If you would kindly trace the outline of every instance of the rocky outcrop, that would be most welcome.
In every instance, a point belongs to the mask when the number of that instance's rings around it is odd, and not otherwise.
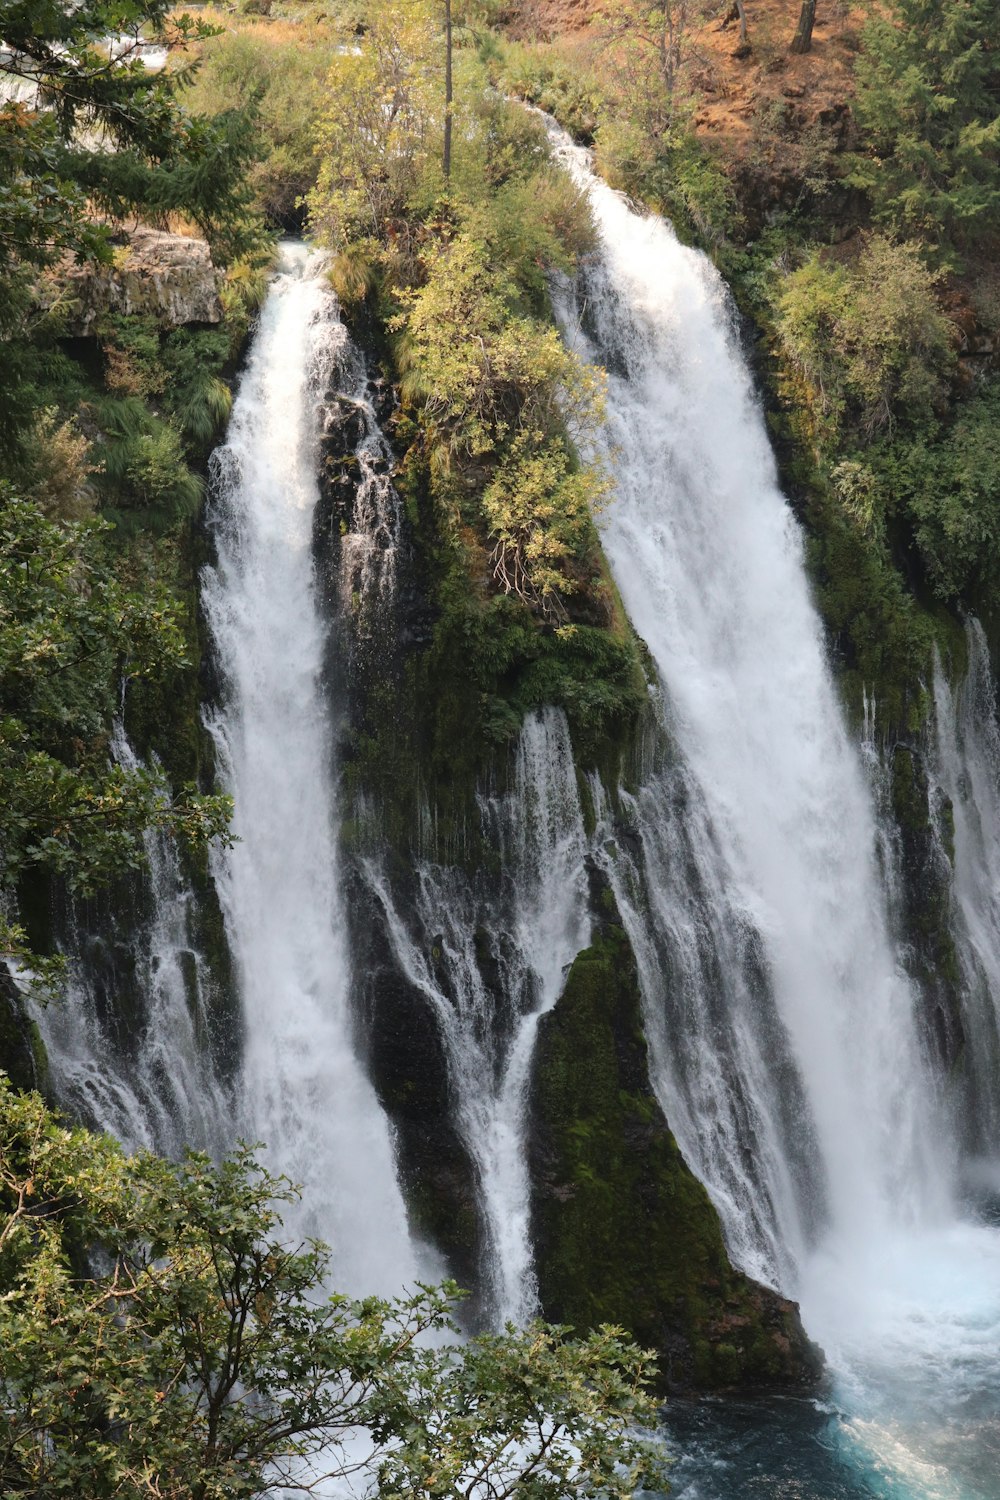
[[[214,268],[208,243],[204,240],[141,227],[131,233],[126,244],[116,249],[113,264],[97,265],[75,261],[61,265],[43,290],[42,301],[50,306],[58,299],[67,302],[70,308],[64,331],[69,336],[89,336],[102,316],[111,313],[151,317],[163,330],[190,324],[216,324],[224,316],[219,294],[221,273]]]
[[[658,1352],[661,1389],[666,1392],[731,1389],[804,1389],[817,1383],[823,1356],[805,1335],[796,1305],[733,1268],[725,1250],[718,1217],[704,1187],[687,1167],[649,1084],[648,1061],[634,956],[615,915],[605,920],[595,943],[576,958],[557,1006],[541,1020],[531,1090],[530,1166],[532,1182],[532,1224],[541,1302],[545,1318],[584,1331],[607,1322],[625,1327],[639,1344]]]

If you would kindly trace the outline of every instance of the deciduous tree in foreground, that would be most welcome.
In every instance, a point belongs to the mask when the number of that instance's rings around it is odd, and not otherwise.
[[[662,1482],[657,1457],[633,1434],[653,1413],[645,1387],[652,1361],[611,1328],[576,1342],[543,1325],[457,1343],[450,1313],[454,1290],[419,1287],[408,1299],[352,1301],[325,1293],[329,1256],[323,1245],[287,1246],[277,1206],[296,1197],[288,1182],[268,1175],[245,1148],[219,1166],[194,1153],[177,1165],[146,1155],[129,1158],[113,1140],[61,1123],[36,1095],[18,1095],[0,1078],[0,1488],[5,1496],[193,1500],[247,1500],[282,1486],[305,1491],[324,1477],[358,1471],[357,1489],[394,1497],[631,1497],[640,1481]]]

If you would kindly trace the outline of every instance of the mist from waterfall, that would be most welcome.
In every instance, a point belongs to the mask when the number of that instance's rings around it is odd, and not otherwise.
[[[238,1121],[240,1133],[267,1143],[266,1163],[303,1186],[294,1229],[331,1243],[336,1284],[352,1293],[394,1293],[415,1280],[419,1263],[409,1236],[389,1128],[357,1053],[350,1004],[351,977],[337,851],[336,761],[324,669],[328,630],[320,607],[312,553],[322,401],[347,339],[319,256],[298,245],[284,247],[234,404],[227,441],[214,457],[210,514],[218,560],[202,577],[203,599],[223,683],[220,705],[208,715],[223,784],[235,797],[234,848],[216,851],[212,864],[236,968],[244,1022],[244,1056]]]

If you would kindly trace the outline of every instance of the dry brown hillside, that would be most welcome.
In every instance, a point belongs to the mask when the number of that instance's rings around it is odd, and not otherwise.
[[[702,12],[703,20],[690,26],[686,47],[686,81],[696,102],[695,122],[699,131],[713,137],[726,157],[739,156],[759,140],[761,127],[783,110],[797,116],[797,124],[818,121],[839,131],[846,128],[845,102],[851,97],[853,61],[864,11],[845,0],[819,0],[811,52],[800,57],[789,52],[800,10],[800,0],[746,0],[750,44],[748,53],[740,44],[738,24],[723,25],[730,0],[689,0],[688,13]],[[510,30],[518,35],[542,40],[571,39],[574,47],[597,57],[607,42],[607,26],[596,0],[514,0],[508,13]]]

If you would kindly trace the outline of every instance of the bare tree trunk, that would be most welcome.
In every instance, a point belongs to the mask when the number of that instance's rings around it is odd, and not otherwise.
[[[450,179],[452,140],[452,110],[453,90],[452,67],[452,9],[451,0],[445,0],[445,28],[446,46],[445,79],[446,108],[444,127],[443,169],[445,179]]]
[[[811,48],[813,27],[815,22],[816,0],[803,0],[800,15],[796,32],[790,46],[790,51],[795,54],[803,54],[808,52]]]
[[[734,0],[723,19],[719,29],[726,29],[733,21],[740,20],[740,42],[745,44],[748,40],[748,25],[744,0]]]

